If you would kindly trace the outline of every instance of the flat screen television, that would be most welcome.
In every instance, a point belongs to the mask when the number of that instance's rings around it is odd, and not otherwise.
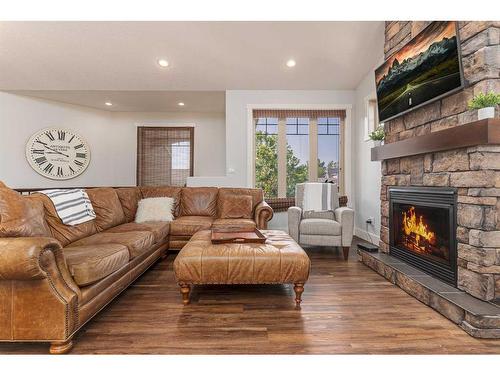
[[[463,73],[461,61],[460,46],[457,23],[453,21],[435,21],[430,24],[398,51],[393,54],[379,67],[375,71],[376,86],[379,121],[383,122],[394,118],[430,102],[450,94],[463,88]]]

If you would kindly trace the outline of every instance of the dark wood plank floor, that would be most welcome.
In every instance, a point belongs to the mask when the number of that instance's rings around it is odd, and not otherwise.
[[[336,249],[307,249],[312,262],[312,274],[305,288],[302,310],[295,310],[292,286],[195,287],[192,296],[192,305],[183,307],[171,265],[176,254],[171,254],[153,267],[79,332],[76,338],[73,354],[97,353],[116,354],[126,353],[175,354],[266,354],[279,353],[288,354],[385,353],[398,354],[493,353],[500,354],[500,340],[485,340],[472,338],[454,324],[435,311],[421,303],[357,261],[353,245],[349,262],[344,262]],[[48,344],[18,344],[0,343],[0,353],[47,353]]]

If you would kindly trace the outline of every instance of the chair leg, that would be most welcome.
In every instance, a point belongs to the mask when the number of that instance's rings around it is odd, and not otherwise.
[[[350,247],[343,247],[343,252],[344,260],[348,260],[349,253]]]
[[[182,296],[183,302],[184,305],[188,305],[190,301],[189,298],[191,288],[190,285],[183,283],[180,284],[180,291]]]
[[[73,342],[71,339],[66,341],[61,341],[51,342],[50,348],[49,350],[50,354],[65,354],[69,352],[72,348],[73,346]]]
[[[296,299],[295,297],[296,306],[299,307],[300,307],[301,301],[301,296],[304,290],[304,283],[296,283],[294,284],[294,288]]]

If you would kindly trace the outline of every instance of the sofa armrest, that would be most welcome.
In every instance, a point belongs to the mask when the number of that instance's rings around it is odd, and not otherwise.
[[[12,309],[0,309],[0,320],[5,324],[0,324],[0,340],[31,340],[35,338],[45,341],[65,341],[74,331],[78,325],[78,302],[81,297],[81,291],[69,274],[60,243],[53,238],[39,237],[0,238],[0,281],[5,281],[5,285],[10,285],[10,293],[0,293],[0,306],[10,306]]]
[[[293,206],[288,208],[288,228],[289,234],[298,244],[299,242],[299,228],[302,215],[302,209],[299,207]]]
[[[41,279],[46,278],[46,271],[42,265],[46,260],[47,252],[53,252],[61,249],[61,245],[55,239],[43,237],[10,237],[6,238],[0,238],[0,279],[7,280],[18,280]]]
[[[257,206],[256,205],[254,218],[257,225],[257,228],[262,229],[267,229],[267,222],[271,220],[273,216],[273,210],[266,201],[261,201]]]
[[[353,236],[354,224],[354,210],[348,207],[340,207],[334,210],[336,220],[341,224],[341,231],[342,229],[341,236],[342,246],[346,247],[351,245],[352,240]]]

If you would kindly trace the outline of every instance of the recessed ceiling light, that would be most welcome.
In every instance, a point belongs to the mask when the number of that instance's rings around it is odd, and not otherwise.
[[[105,102],[105,105],[107,106],[111,106],[114,105],[110,102]]]
[[[167,60],[163,59],[159,59],[158,62],[158,64],[162,67],[167,67],[169,66],[169,62]]]
[[[286,63],[287,67],[289,67],[290,68],[295,66],[296,65],[296,61],[292,59],[288,60]]]
[[[184,102],[180,102],[179,101],[178,106],[185,106],[185,103]]]

